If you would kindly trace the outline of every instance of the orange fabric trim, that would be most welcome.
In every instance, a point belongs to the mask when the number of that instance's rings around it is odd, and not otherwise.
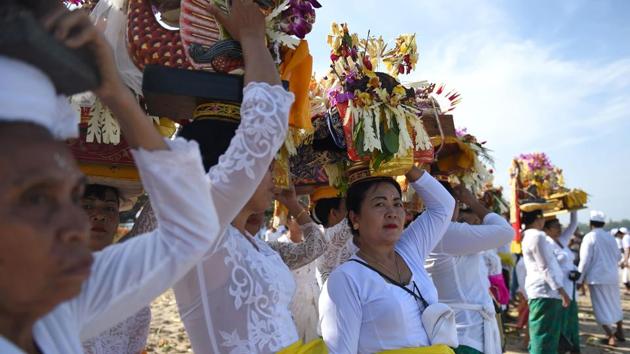
[[[308,42],[305,40],[301,40],[299,45],[294,49],[286,49],[283,55],[283,61],[280,67],[281,80],[289,81],[289,90],[295,95],[295,100],[291,108],[289,119],[289,125],[311,131],[313,130],[311,119],[309,90],[312,74],[313,59],[309,51]]]
[[[315,190],[310,196],[311,202],[314,203],[322,199],[338,198],[340,193],[341,192],[337,189],[331,186],[323,186],[325,187],[320,187],[316,189]]]
[[[79,168],[85,175],[90,176],[108,177],[111,178],[127,180],[138,181],[140,180],[140,176],[138,171],[135,167],[114,165],[88,164],[80,164]]]

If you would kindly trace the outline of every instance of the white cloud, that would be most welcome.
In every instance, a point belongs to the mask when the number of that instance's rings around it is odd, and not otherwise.
[[[507,186],[507,169],[512,158],[520,153],[534,151],[548,151],[559,157],[570,156],[569,151],[580,148],[618,132],[622,124],[630,119],[630,57],[607,62],[572,58],[561,51],[564,45],[559,40],[542,43],[518,36],[513,29],[514,19],[501,8],[488,1],[456,2],[446,7],[444,2],[421,1],[390,1],[388,6],[382,6],[383,2],[351,1],[334,3],[330,0],[323,7],[334,6],[317,20],[325,21],[334,15],[344,14],[352,29],[360,33],[370,28],[375,35],[382,29],[393,39],[397,33],[416,32],[420,50],[420,62],[415,74],[406,79],[410,81],[425,79],[442,82],[462,93],[462,102],[454,112],[457,127],[466,127],[495,151],[497,166],[497,182]],[[317,46],[316,67],[320,73],[328,64],[328,49]],[[553,160],[556,165],[565,168],[567,174],[574,173],[575,160]],[[318,28],[317,36],[326,36],[330,21]],[[568,181],[598,182],[564,175]],[[378,18],[374,18],[374,3],[380,4]],[[568,6],[563,12],[576,12],[576,6]],[[593,185],[582,185],[586,190],[599,188]],[[397,4],[405,4],[404,12]],[[617,216],[621,217],[621,210],[617,210]],[[597,161],[612,164],[616,162]]]

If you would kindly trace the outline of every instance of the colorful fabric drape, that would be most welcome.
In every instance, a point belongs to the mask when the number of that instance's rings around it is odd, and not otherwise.
[[[388,350],[380,352],[379,354],[456,354],[451,348],[446,345],[442,344],[437,344],[431,346],[425,347],[411,348],[407,348]]]
[[[455,354],[483,354],[483,353],[471,347],[463,345],[460,345],[454,350]]]
[[[322,338],[320,338],[305,344],[301,341],[296,342],[284,349],[278,352],[277,354],[328,354],[328,350]]]
[[[309,131],[313,130],[310,111],[309,87],[311,82],[313,59],[309,51],[308,42],[303,39],[295,49],[287,49],[283,54],[283,61],[280,68],[281,79],[289,82],[289,90],[295,95],[295,100],[290,110],[289,125],[293,127],[305,129]]]
[[[511,176],[510,185],[511,183],[510,212],[510,220],[515,232],[515,236],[513,241],[511,245],[511,252],[515,254],[522,254],[521,245],[522,238],[521,229],[521,213],[519,199],[519,194],[520,184],[518,180],[519,168],[518,162],[514,159],[513,163],[515,167],[515,175]]]
[[[568,308],[562,308],[562,324],[560,345],[562,350],[576,352],[580,352],[579,345],[580,341],[579,334],[579,330],[578,309],[577,302],[573,300]]]
[[[561,318],[563,309],[561,300],[548,298],[537,298],[529,300],[529,330],[530,336],[529,353],[534,354],[542,354],[557,353],[559,344],[562,324]]]

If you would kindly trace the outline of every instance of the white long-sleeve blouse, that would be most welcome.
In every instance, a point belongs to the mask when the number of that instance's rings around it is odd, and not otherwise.
[[[526,270],[525,284],[524,286],[528,299],[545,298],[560,298],[558,291],[563,285],[563,274],[561,270],[552,248],[548,241],[549,237],[542,231],[534,229],[528,229],[523,232],[522,250],[524,263]]]
[[[514,231],[510,224],[500,215],[490,213],[485,216],[482,225],[471,225],[464,223],[451,222],[444,236],[426,260],[425,265],[437,289],[440,302],[451,304],[467,304],[482,305],[488,311],[494,314],[494,307],[489,292],[488,271],[481,252],[499,247],[513,239]],[[455,308],[458,337],[461,345],[465,345],[484,352],[484,337],[483,318],[480,312]]]
[[[578,225],[577,212],[573,211],[570,216],[570,223],[560,236],[557,241],[550,238],[545,239],[551,246],[555,255],[563,275],[563,286],[565,290],[572,299],[574,299],[574,292],[575,294],[574,283],[569,278],[569,273],[574,270],[577,270],[577,266],[574,264],[575,256],[572,251],[568,248],[568,244]]]
[[[320,320],[323,339],[331,353],[375,353],[383,350],[431,345],[422,324],[421,315],[424,309],[414,297],[398,287],[389,283],[375,272],[356,262],[346,262],[333,271],[324,285],[320,299]],[[437,292],[424,267],[425,258],[439,241],[447,228],[454,208],[454,200],[446,190],[432,177],[426,173],[412,185],[426,205],[426,211],[406,228],[396,246],[396,251],[402,256],[412,273],[412,280],[407,287],[415,283],[420,293],[430,305],[438,301]]]

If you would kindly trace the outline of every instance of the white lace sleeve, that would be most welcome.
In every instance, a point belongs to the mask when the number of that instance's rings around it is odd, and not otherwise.
[[[320,229],[316,224],[311,222],[300,227],[304,235],[304,241],[300,243],[282,242],[274,241],[268,242],[269,246],[279,253],[286,265],[293,270],[304,266],[314,261],[324,252],[326,246],[326,242],[323,234]]]
[[[151,311],[149,307],[145,307],[137,313],[98,336],[83,342],[83,348],[86,354],[135,354],[142,353],[146,345],[150,327],[151,317]]]
[[[275,155],[285,140],[288,129],[288,116],[294,97],[292,93],[288,92],[280,85],[272,86],[266,83],[251,82],[244,89],[243,100],[241,108],[241,122],[227,150],[219,159],[218,164],[212,167],[208,174],[211,181],[211,196],[215,205],[220,206],[217,211],[222,230],[234,219],[253,194],[269,167]]]
[[[328,244],[324,253],[317,261],[318,283],[321,288],[333,270],[346,261],[351,257],[355,250],[349,243],[353,235],[346,218],[343,221],[325,231],[326,235],[329,240]]]
[[[287,92],[280,86],[271,86],[265,83],[251,83],[245,87],[243,102],[241,108],[241,122],[225,153],[219,159],[218,164],[212,167],[208,174],[211,181],[211,195],[214,205],[219,206],[217,212],[222,230],[230,223],[253,194],[269,166],[276,153],[284,141],[288,127],[288,115],[293,99],[293,95]],[[129,234],[134,234],[149,232],[157,227],[157,222],[150,201],[148,201]]]

